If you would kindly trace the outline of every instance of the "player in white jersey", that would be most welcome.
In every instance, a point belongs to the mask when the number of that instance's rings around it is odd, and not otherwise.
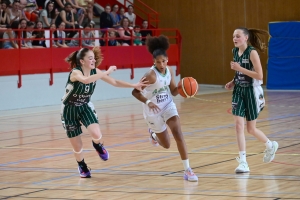
[[[172,99],[172,95],[174,96],[178,95],[178,90],[174,80],[174,73],[171,68],[167,66],[168,58],[166,51],[169,47],[169,42],[167,37],[163,36],[157,37],[147,37],[146,44],[149,51],[153,56],[154,64],[144,76],[150,85],[144,87],[142,92],[135,89],[132,92],[133,96],[143,103],[143,111],[144,117],[148,125],[150,134],[150,141],[155,146],[161,145],[163,147],[167,149],[170,147],[170,139],[167,128],[168,125],[175,139],[184,167],[184,179],[190,181],[198,181],[198,177],[193,172],[189,165],[188,153],[185,141],[181,129],[180,121],[176,106]]]

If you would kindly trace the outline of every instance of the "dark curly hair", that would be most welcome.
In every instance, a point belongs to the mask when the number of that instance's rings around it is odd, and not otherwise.
[[[162,35],[161,35],[157,37],[154,37],[148,36],[146,40],[146,45],[148,49],[148,50],[153,56],[153,58],[157,58],[155,57],[162,55],[168,58],[166,50],[167,51],[169,47],[169,40],[166,36]]]

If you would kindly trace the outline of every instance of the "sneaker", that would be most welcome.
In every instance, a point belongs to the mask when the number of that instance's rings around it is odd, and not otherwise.
[[[250,172],[249,166],[248,165],[246,161],[239,160],[241,159],[238,157],[236,159],[239,164],[237,168],[235,169],[235,173],[245,173]]]
[[[104,148],[103,144],[99,143],[100,150],[99,152],[96,148],[96,150],[99,156],[103,161],[107,161],[109,158],[109,152]]]
[[[150,135],[149,140],[152,145],[156,147],[160,145],[159,144],[157,141],[152,135],[154,132],[151,131],[151,129],[148,129],[148,131]]]
[[[189,169],[185,170],[184,175],[184,180],[190,181],[193,182],[197,182],[198,180],[198,178],[194,173],[191,168],[187,168]]]
[[[263,162],[268,163],[272,161],[275,157],[275,154],[278,149],[278,145],[279,146],[277,142],[276,141],[272,141],[273,146],[272,147],[271,149],[266,149],[264,152],[265,154],[263,158]]]
[[[86,166],[82,166],[78,165],[78,171],[79,173],[81,178],[91,178],[91,171],[90,173],[91,169]]]

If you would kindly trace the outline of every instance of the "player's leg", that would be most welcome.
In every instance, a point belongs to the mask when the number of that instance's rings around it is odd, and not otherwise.
[[[109,153],[104,147],[102,142],[101,144],[102,134],[100,128],[100,126],[98,122],[98,118],[96,112],[92,103],[90,101],[89,103],[83,106],[82,107],[83,110],[80,113],[81,122],[82,122],[87,129],[90,134],[92,138],[92,142],[93,146],[97,152],[100,158],[105,161],[109,159]]]
[[[76,116],[78,112],[78,108],[74,106],[66,106],[62,105],[62,109],[61,116],[62,124],[66,132],[70,142],[73,148],[74,155],[78,164],[78,170],[81,177],[86,178],[90,178],[91,176],[90,170],[87,166],[84,160],[83,153],[83,145],[82,143],[80,134],[82,133],[80,121],[72,116]]]
[[[184,170],[184,179],[190,181],[198,181],[198,178],[191,169],[188,157],[188,152],[186,144],[181,128],[180,120],[178,114],[177,110],[176,105],[172,102],[163,114],[163,117],[169,127],[176,142],[179,153],[183,164]]]
[[[239,153],[239,157],[236,158],[239,164],[237,168],[235,170],[236,173],[245,173],[250,171],[248,164],[246,160],[246,143],[244,131],[244,126],[245,108],[244,97],[242,96],[244,93],[244,87],[236,86],[235,87],[233,91],[232,102],[232,113],[234,118],[235,126],[236,138],[238,145]]]
[[[275,154],[278,148],[278,143],[275,141],[270,141],[264,133],[260,130],[256,128],[256,120],[265,103],[264,102],[264,98],[263,91],[260,85],[255,87],[251,87],[247,88],[246,112],[247,128],[247,132],[255,137],[260,141],[264,143],[266,147],[265,154],[263,158],[263,161],[267,163],[272,161],[275,157]]]

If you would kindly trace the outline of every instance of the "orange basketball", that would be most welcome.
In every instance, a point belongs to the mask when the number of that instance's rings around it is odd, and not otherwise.
[[[177,87],[180,95],[185,98],[189,98],[193,97],[197,94],[198,90],[198,84],[196,80],[194,78],[190,77],[183,77],[179,82]]]

